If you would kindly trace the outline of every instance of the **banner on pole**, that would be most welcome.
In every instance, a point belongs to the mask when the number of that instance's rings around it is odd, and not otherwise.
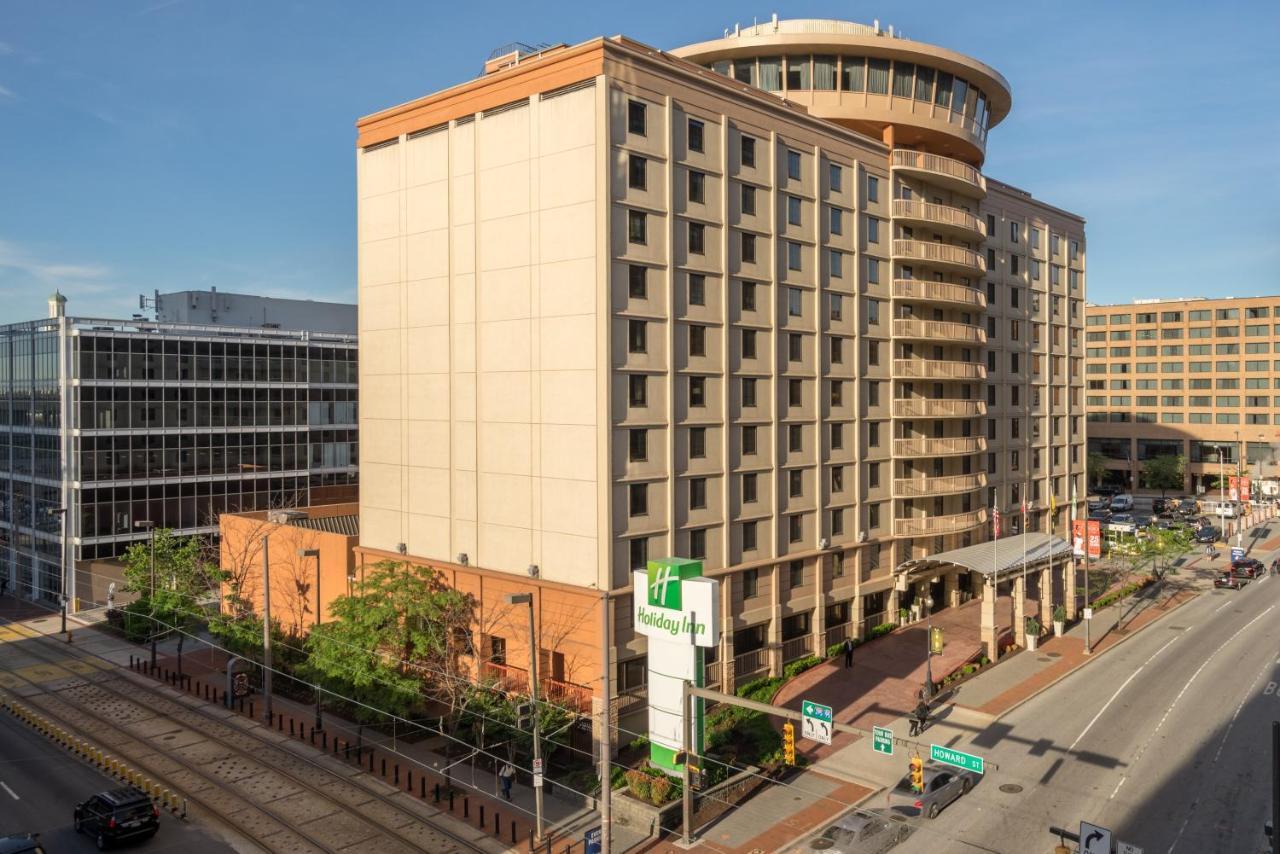
[[[1098,520],[1087,520],[1087,553],[1090,558],[1101,558],[1101,543],[1102,539],[1101,530],[1101,522]]]
[[[1086,520],[1082,519],[1072,519],[1072,545],[1074,557],[1085,557],[1086,525]]]

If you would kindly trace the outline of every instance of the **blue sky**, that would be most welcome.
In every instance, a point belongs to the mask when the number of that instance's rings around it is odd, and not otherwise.
[[[1089,297],[1096,302],[1127,301],[1133,297],[1280,294],[1280,4],[1273,2],[1029,2],[968,6],[954,2],[800,3],[752,8],[736,3],[609,3],[249,2],[245,0],[120,0],[74,3],[55,0],[4,0],[0,19],[0,322],[42,316],[47,295],[56,286],[69,295],[72,313],[123,317],[135,310],[138,293],[194,287],[320,299],[355,300],[354,121],[357,117],[473,77],[493,47],[512,41],[568,43],[619,32],[664,49],[718,36],[727,25],[770,17],[836,17],[895,26],[909,36],[974,55],[1002,71],[1014,90],[1013,114],[991,134],[985,172],[1086,217],[1090,256]]]

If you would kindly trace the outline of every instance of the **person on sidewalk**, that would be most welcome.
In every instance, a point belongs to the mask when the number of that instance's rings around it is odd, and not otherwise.
[[[921,733],[926,728],[929,716],[930,709],[926,700],[921,696],[910,720],[910,736],[914,737]]]
[[[501,784],[503,796],[509,801],[511,800],[511,793],[512,787],[516,774],[515,770],[510,763],[504,763],[498,774]]]
[[[847,669],[851,669],[853,664],[853,656],[854,644],[850,638],[846,638],[843,643],[842,648],[844,655],[844,667]]]

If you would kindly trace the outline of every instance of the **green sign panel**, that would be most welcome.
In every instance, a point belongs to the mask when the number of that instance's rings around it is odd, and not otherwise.
[[[647,563],[647,599],[650,606],[663,608],[677,611],[682,609],[682,590],[681,581],[687,578],[696,578],[702,575],[702,561],[675,558],[659,559]]]
[[[877,726],[873,726],[873,738],[872,743],[873,751],[887,755],[893,755],[893,734],[891,730],[887,728]]]
[[[934,744],[930,746],[930,756],[931,760],[978,773],[984,774],[985,762],[983,758],[975,755],[969,754]]]
[[[830,745],[832,740],[832,726],[833,718],[832,707],[806,700],[802,702],[802,737]]]

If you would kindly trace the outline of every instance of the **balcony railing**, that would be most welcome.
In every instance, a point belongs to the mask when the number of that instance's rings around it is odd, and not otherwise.
[[[956,379],[967,380],[986,379],[986,366],[979,363],[945,360],[923,359],[895,359],[893,365],[893,375],[898,378],[911,379]]]
[[[734,680],[736,685],[741,685],[748,679],[765,671],[768,667],[767,649],[761,648],[734,657]]]
[[[910,438],[894,439],[894,456],[905,457],[929,457],[963,455],[985,452],[987,445],[986,437],[973,436],[969,437],[921,438]]]
[[[895,279],[893,283],[893,296],[899,299],[953,303],[973,308],[985,308],[987,304],[986,295],[981,290],[957,284],[919,279]]]
[[[985,344],[987,339],[986,330],[978,326],[959,322],[926,320],[911,318],[895,318],[893,326],[894,335],[898,337],[924,340],[947,341],[969,344]]]
[[[894,496],[903,498],[936,496],[968,492],[985,487],[987,482],[985,473],[976,473],[949,476],[904,478],[894,479]]]
[[[807,634],[781,642],[783,665],[804,657],[810,654],[812,649],[812,634]]]
[[[893,168],[906,169],[922,173],[946,186],[980,195],[986,194],[986,179],[979,170],[964,162],[940,155],[903,149],[897,149],[892,152],[891,164]]]
[[[986,273],[986,259],[978,253],[960,246],[913,239],[894,239],[893,244],[893,254],[895,258],[918,261],[929,265],[959,270],[964,273],[976,273],[981,275]]]
[[[908,398],[895,400],[893,407],[894,416],[900,418],[970,418],[986,415],[986,401],[951,399]]]
[[[895,536],[930,536],[961,532],[978,526],[987,522],[987,510],[983,508],[977,510],[950,515],[898,518],[894,520]]]
[[[973,214],[960,208],[912,199],[899,199],[893,201],[893,214],[895,218],[927,223],[940,228],[964,232],[969,239],[984,240],[987,236],[985,223]]]
[[[542,696],[559,705],[574,708],[581,712],[590,712],[592,704],[592,691],[587,687],[541,675],[538,679]],[[494,680],[505,691],[518,694],[529,693],[529,682],[527,669],[490,662],[483,662],[481,669],[483,675]]]

